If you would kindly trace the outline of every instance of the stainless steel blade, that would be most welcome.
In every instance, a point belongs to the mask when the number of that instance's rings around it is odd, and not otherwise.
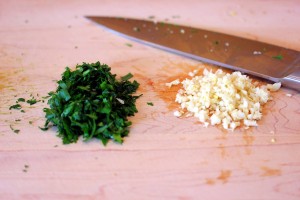
[[[201,29],[162,22],[134,19],[111,17],[88,16],[87,18],[95,22],[110,31],[119,35],[135,41],[141,43],[186,57],[227,68],[240,71],[248,74],[264,78],[276,82],[280,81],[285,85],[294,89],[300,90],[300,52],[293,50],[269,44],[229,35]]]

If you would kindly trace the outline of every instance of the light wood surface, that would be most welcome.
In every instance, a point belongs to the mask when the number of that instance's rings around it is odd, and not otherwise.
[[[273,100],[264,107],[264,115],[257,128],[239,129],[234,132],[225,131],[217,127],[204,128],[194,118],[180,119],[173,116],[176,88],[169,89],[163,84],[177,77],[184,78],[188,71],[205,65],[135,43],[111,34],[85,19],[84,15],[102,15],[147,18],[154,15],[157,20],[168,20],[172,22],[224,32],[300,50],[300,3],[296,0],[285,1],[281,0],[273,1],[254,0],[250,1],[235,0],[227,1],[192,0],[112,1],[12,1],[0,0],[0,177],[0,199],[75,199],[140,200],[161,199],[165,200],[220,199],[300,199],[300,96],[297,92],[284,88],[273,94]],[[47,105],[41,102],[32,106],[24,106],[25,113],[7,109],[20,97],[28,98],[32,95],[40,98],[56,87],[55,80],[59,79],[66,66],[72,67],[83,62],[94,62],[98,60],[111,66],[113,72],[122,75],[132,72],[136,80],[141,83],[139,91],[143,96],[137,102],[138,114],[130,119],[134,123],[123,145],[115,144],[111,142],[105,147],[96,139],[84,144],[80,139],[76,144],[62,145],[54,129],[44,132],[37,127],[44,124],[44,115],[41,109]],[[17,135],[11,129],[21,130]],[[154,106],[149,106],[146,102],[153,102]],[[125,43],[131,43],[133,47],[128,47]]]

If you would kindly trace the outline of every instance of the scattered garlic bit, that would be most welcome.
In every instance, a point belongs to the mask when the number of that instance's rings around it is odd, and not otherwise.
[[[275,91],[279,89],[281,85],[279,82],[272,85],[259,87],[253,84],[251,79],[247,76],[240,73],[242,72],[233,72],[232,74],[226,73],[219,69],[214,73],[205,69],[202,76],[195,76],[190,79],[186,79],[180,83],[182,83],[183,88],[178,91],[175,102],[179,103],[181,110],[174,113],[175,116],[181,116],[186,112],[186,116],[191,115],[199,119],[204,125],[206,128],[209,124],[214,125],[222,125],[224,129],[234,130],[237,127],[243,125],[247,128],[254,126],[258,126],[257,121],[262,118],[262,105],[269,101],[271,97],[269,91]],[[172,82],[167,85],[173,84]]]
[[[253,54],[256,55],[261,55],[263,53],[259,51],[254,51]]]
[[[286,96],[288,97],[292,97],[292,94],[287,93]]]
[[[126,103],[123,101],[125,100],[123,100],[119,98],[115,98],[122,104]]]
[[[271,143],[276,143],[277,139],[276,141],[276,138],[271,138]]]
[[[273,136],[270,141],[272,142],[270,143],[276,143],[277,139],[276,141],[275,134],[275,132],[274,131],[270,131],[270,132]]]
[[[180,84],[180,83],[179,79],[177,79],[169,83],[166,83],[166,86],[171,87],[174,85],[176,85]]]
[[[279,82],[277,83],[271,84],[267,84],[267,89],[271,91],[278,91],[280,89],[281,85],[281,83]]]
[[[182,116],[182,112],[178,111],[175,111],[174,114],[174,116],[178,117]]]
[[[196,70],[192,70],[194,71],[188,73],[189,76],[194,77],[199,71],[197,68]]]

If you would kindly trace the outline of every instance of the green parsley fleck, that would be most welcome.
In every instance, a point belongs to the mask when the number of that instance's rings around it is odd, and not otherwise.
[[[19,110],[21,109],[21,105],[20,104],[16,104],[11,106],[10,105],[9,110],[10,110],[14,109]]]
[[[25,99],[23,98],[18,98],[17,103],[20,102],[25,102]]]
[[[155,105],[151,102],[147,102],[147,105],[152,106],[153,106]]]
[[[124,44],[129,47],[132,47],[133,45],[129,43]]]
[[[271,57],[278,60],[282,60],[283,58],[284,57],[280,54],[276,56]]]
[[[37,103],[38,101],[36,99],[32,98],[32,99],[26,101],[28,104],[33,105]]]

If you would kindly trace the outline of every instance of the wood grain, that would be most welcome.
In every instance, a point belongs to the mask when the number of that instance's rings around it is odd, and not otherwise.
[[[146,18],[154,15],[156,19],[197,26],[242,36],[300,50],[299,1],[269,1],[255,0],[250,2],[234,0],[228,1],[189,0],[185,1],[107,1],[83,1],[0,1],[0,181],[0,199],[139,199],[147,200],[154,199],[173,200],[214,199],[300,199],[300,193],[300,114],[300,93],[284,88],[273,94],[273,100],[264,106],[264,115],[257,128],[244,129],[240,128],[233,132],[223,130],[219,127],[211,127],[205,128],[193,118],[178,119],[172,115],[178,105],[173,101],[178,88],[166,88],[165,83],[178,78],[183,79],[190,70],[197,68],[212,67],[131,42],[107,32],[85,19],[84,15],[101,15],[139,17]],[[105,148],[97,139],[86,143],[79,140],[76,144],[62,145],[54,129],[44,132],[37,127],[44,124],[43,107],[47,106],[45,101],[31,106],[24,104],[24,113],[17,110],[9,110],[9,106],[14,104],[19,97],[28,98],[32,95],[40,99],[56,87],[55,80],[59,79],[66,66],[74,67],[83,62],[95,62],[99,60],[111,66],[113,72],[121,76],[131,72],[136,80],[142,84],[138,92],[144,96],[137,101],[138,112],[131,120],[133,124],[123,145],[110,143]],[[149,106],[146,102],[153,102],[154,106]],[[20,130],[19,134],[13,133],[15,129]],[[128,47],[125,43],[131,43],[133,47]],[[289,98],[286,94],[293,94]]]

